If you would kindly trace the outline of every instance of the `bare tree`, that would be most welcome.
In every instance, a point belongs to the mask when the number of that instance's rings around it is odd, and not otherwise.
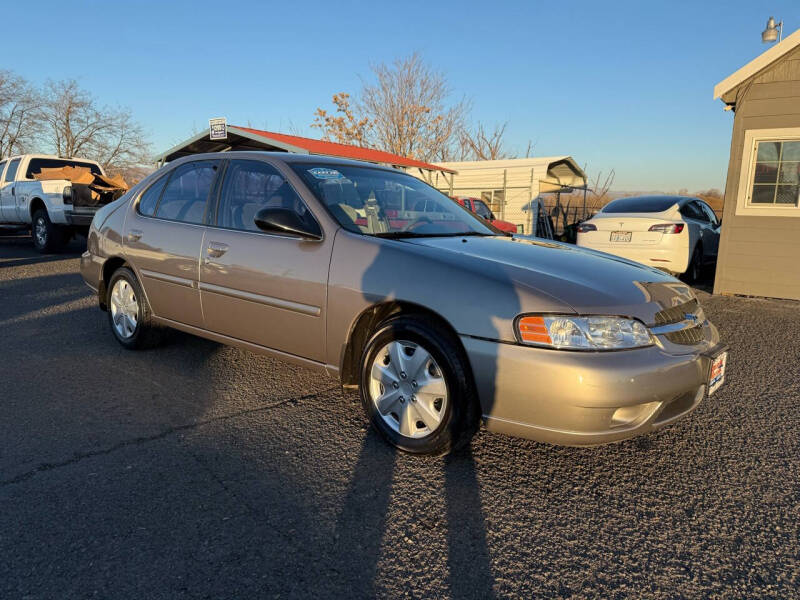
[[[0,70],[0,158],[13,154],[25,152],[33,143],[40,127],[40,116],[39,111],[41,100],[35,89],[24,79],[9,71]]]
[[[489,132],[480,121],[472,131],[464,127],[460,134],[461,158],[467,160],[498,160],[512,157],[505,147],[505,131],[508,123],[498,124]]]
[[[96,160],[112,172],[119,172],[146,163],[150,147],[142,128],[132,117],[128,110],[98,107],[93,97],[73,80],[49,82],[46,87],[46,100],[43,107],[44,125],[43,139],[59,157],[84,157]]]
[[[349,94],[342,92],[333,95],[332,101],[336,108],[334,113],[330,113],[322,108],[318,108],[315,113],[315,119],[311,127],[321,129],[323,133],[323,139],[340,143],[362,146],[370,146],[371,123],[369,118],[365,116],[356,116],[357,107],[351,106]]]
[[[90,153],[107,171],[124,173],[132,170],[136,171],[142,165],[150,162],[149,158],[151,147],[143,128],[139,123],[135,121],[129,111],[125,109],[121,109],[108,112],[106,117],[111,125],[91,143]]]
[[[600,208],[610,201],[608,194],[615,178],[615,170],[612,169],[604,175],[603,171],[598,171],[594,177],[588,180],[589,195],[587,199],[587,208]]]
[[[396,60],[392,65],[381,64],[373,65],[374,83],[364,85],[360,97],[362,114],[371,121],[374,145],[389,152],[428,161],[451,159],[455,153],[459,134],[463,129],[465,117],[468,111],[468,103],[464,100],[453,103],[448,102],[451,92],[444,75],[431,69],[417,52],[408,57]]]

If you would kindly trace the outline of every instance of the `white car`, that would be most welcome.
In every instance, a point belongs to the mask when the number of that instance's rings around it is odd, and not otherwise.
[[[690,281],[698,280],[705,265],[716,261],[718,250],[721,222],[707,203],[697,198],[677,196],[642,196],[621,198],[612,201],[593,217],[579,225],[577,231],[577,245],[615,255],[678,275],[685,274]]]

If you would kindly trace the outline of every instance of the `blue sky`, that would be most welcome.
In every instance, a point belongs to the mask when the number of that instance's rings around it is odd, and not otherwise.
[[[433,67],[447,74],[455,98],[468,97],[473,105],[472,118],[489,123],[506,122],[510,146],[522,152],[532,139],[536,155],[570,154],[591,173],[616,169],[615,190],[696,190],[724,186],[733,115],[711,96],[715,84],[766,49],[759,36],[770,14],[785,21],[787,34],[800,27],[800,8],[795,1],[635,2],[446,1],[366,2],[333,1],[257,2],[50,2],[39,0],[34,14],[26,3],[13,3],[3,8],[3,22],[27,24],[3,28],[5,66],[34,82],[74,77],[103,104],[127,106],[150,133],[158,152],[207,127],[208,117],[227,116],[228,122],[287,132],[291,125],[310,136],[314,110],[338,91],[356,92],[373,62],[387,62],[418,50]]]

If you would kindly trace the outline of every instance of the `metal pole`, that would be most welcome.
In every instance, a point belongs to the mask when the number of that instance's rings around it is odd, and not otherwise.
[[[583,208],[582,219],[586,219],[587,213],[586,201],[587,193],[587,186],[586,181],[584,178],[583,200]]]
[[[503,188],[503,194],[501,208],[501,219],[505,219],[505,208],[507,196],[506,197],[507,191],[507,169],[504,169]]]

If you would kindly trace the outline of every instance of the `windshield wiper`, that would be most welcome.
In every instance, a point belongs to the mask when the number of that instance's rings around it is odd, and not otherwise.
[[[495,233],[484,233],[475,231],[463,232],[422,233],[410,231],[395,231],[393,232],[384,232],[372,234],[375,237],[388,238],[392,239],[407,238],[436,237],[456,237],[479,236],[495,236]]]

